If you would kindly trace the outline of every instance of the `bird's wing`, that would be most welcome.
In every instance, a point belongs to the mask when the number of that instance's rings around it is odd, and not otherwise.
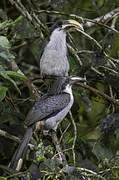
[[[66,93],[64,93],[62,94],[50,96],[45,96],[40,98],[35,104],[30,111],[29,111],[25,120],[25,125],[29,126],[39,121],[42,121],[48,119],[46,118],[50,118],[53,114],[57,114],[59,112],[69,104],[70,100],[70,95]]]

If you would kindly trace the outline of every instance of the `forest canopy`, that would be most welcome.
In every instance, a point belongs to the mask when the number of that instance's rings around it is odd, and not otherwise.
[[[13,179],[29,179],[33,180],[62,179],[83,179],[96,180],[94,179],[108,180],[119,179],[119,140],[118,142],[119,134],[119,17],[119,0],[64,0],[47,0],[43,1],[39,0],[1,0],[0,3],[0,180]],[[70,66],[70,76],[78,76],[86,78],[87,83],[78,83],[73,87],[74,103],[69,113],[59,125],[54,139],[50,136],[45,136],[42,129],[37,135],[33,135],[29,146],[24,158],[24,162],[19,172],[14,171],[8,166],[14,153],[23,137],[26,130],[24,126],[24,121],[28,112],[37,100],[50,89],[53,79],[49,79],[45,80],[40,77],[40,60],[43,50],[47,43],[50,37],[52,26],[58,20],[68,20],[72,19],[82,24],[84,31],[76,29],[67,32],[68,59]],[[61,161],[63,156],[66,160],[66,164]],[[60,143],[57,145],[57,140]],[[62,156],[60,160],[60,153]]]

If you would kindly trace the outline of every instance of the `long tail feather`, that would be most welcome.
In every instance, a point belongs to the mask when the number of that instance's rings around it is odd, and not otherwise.
[[[18,171],[21,169],[22,164],[25,152],[27,148],[27,146],[32,136],[33,132],[33,128],[32,126],[28,128],[25,134],[23,139],[22,140],[13,156],[9,166],[11,168]]]

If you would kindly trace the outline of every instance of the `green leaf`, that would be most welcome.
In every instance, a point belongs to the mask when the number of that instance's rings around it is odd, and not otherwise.
[[[10,53],[9,52],[8,50],[4,50],[6,51],[2,51],[0,54],[0,57],[4,58],[4,59],[9,61],[14,59],[16,57]]]
[[[13,85],[16,90],[20,93],[20,90],[17,85],[15,81],[9,77],[3,67],[0,65],[0,78],[8,82]]]
[[[13,60],[15,58],[14,55],[12,55],[9,51],[10,47],[11,47],[9,42],[7,38],[3,36],[0,36],[0,57],[8,61]]]
[[[4,51],[0,53],[0,57],[5,58],[3,59],[8,59],[7,56]]]
[[[0,180],[6,180],[8,179],[4,177],[0,177]]]
[[[112,151],[109,149],[103,146],[102,146],[98,143],[94,145],[96,146],[93,148],[93,152],[97,158],[97,159],[102,160],[104,161],[113,157]]]
[[[27,80],[27,77],[26,76],[21,74],[17,72],[11,71],[6,71],[7,75],[11,77],[18,78],[22,79]]]
[[[4,36],[0,36],[0,48],[6,49],[10,49],[10,47],[11,47],[9,42],[7,38]]]
[[[8,88],[3,86],[0,86],[0,101],[1,101],[5,98],[7,90],[8,90]]]
[[[9,21],[5,21],[1,23],[0,24],[0,30],[4,29],[6,25],[8,22]]]

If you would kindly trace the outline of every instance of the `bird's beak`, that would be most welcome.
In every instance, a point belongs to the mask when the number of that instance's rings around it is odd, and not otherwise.
[[[66,20],[62,27],[62,29],[66,29],[68,27],[73,27],[81,30],[84,31],[82,24],[80,24],[80,23],[76,21],[71,19],[72,20]]]
[[[78,82],[87,82],[86,78],[79,77],[77,76],[73,76],[69,79],[71,79],[71,84],[74,84]]]

